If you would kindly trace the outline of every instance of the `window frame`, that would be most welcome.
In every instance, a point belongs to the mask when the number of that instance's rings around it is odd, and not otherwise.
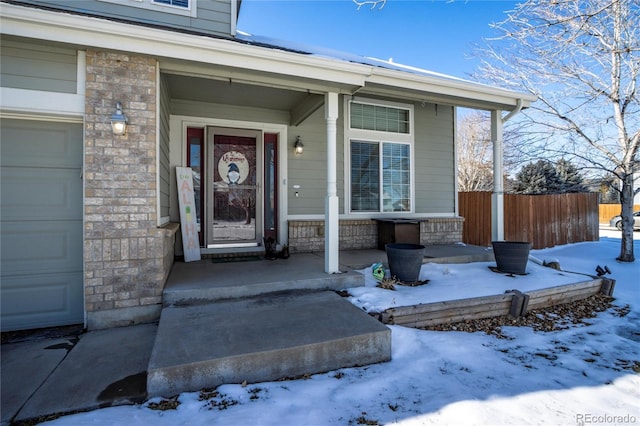
[[[344,159],[345,189],[345,214],[360,217],[381,217],[415,214],[415,179],[414,108],[413,104],[408,104],[364,98],[351,98],[345,97],[344,109],[345,113],[344,125],[345,129]],[[352,204],[352,184],[351,180],[352,164],[351,151],[353,142],[374,143],[378,145],[379,155],[378,177],[379,181],[379,206],[378,211],[354,211]],[[387,212],[383,211],[384,204],[383,191],[384,185],[382,177],[383,147],[384,143],[409,145],[409,187],[410,210],[405,211],[397,211]],[[367,104],[408,110],[409,133],[399,133],[351,128],[351,103]]]
[[[153,0],[98,0],[103,2],[149,10],[177,15],[193,17],[193,18],[197,17],[197,0],[187,0],[189,4],[188,8],[173,5],[160,3]]]

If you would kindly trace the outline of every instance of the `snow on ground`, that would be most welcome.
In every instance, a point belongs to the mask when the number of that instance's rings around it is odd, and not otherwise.
[[[50,423],[55,425],[331,425],[386,424],[409,425],[544,425],[640,424],[640,259],[631,265],[614,261],[620,250],[619,232],[611,231],[598,242],[579,243],[531,252],[538,259],[559,261],[564,270],[593,274],[597,265],[608,265],[616,282],[614,307],[583,324],[552,332],[536,332],[527,327],[503,327],[504,338],[477,333],[424,331],[392,325],[392,361],[366,367],[342,369],[301,380],[222,386],[217,389],[217,396],[200,402],[198,392],[180,394],[177,410],[155,411],[147,405],[116,407],[63,417]],[[421,278],[430,280],[429,285],[392,291],[378,289],[373,286],[351,290],[353,302],[366,309],[439,300],[452,297],[515,288],[522,290],[560,284],[577,277],[528,262],[527,276],[507,277],[489,271],[486,264],[444,265],[424,265]],[[635,255],[640,258],[640,245],[635,234]]]
[[[430,263],[423,265],[420,273],[419,280],[430,280],[426,285],[414,287],[397,285],[394,292],[376,287],[377,283],[370,268],[361,271],[365,276],[365,287],[349,289],[350,301],[368,312],[380,312],[388,308],[435,302],[501,294],[508,290],[516,289],[525,292],[550,287],[552,282],[554,286],[592,280],[592,278],[584,275],[560,271],[531,262],[527,264],[527,275],[520,276],[500,274],[490,271],[489,266],[495,266],[496,262],[476,262],[468,264],[440,264]],[[591,271],[592,276],[596,273]]]

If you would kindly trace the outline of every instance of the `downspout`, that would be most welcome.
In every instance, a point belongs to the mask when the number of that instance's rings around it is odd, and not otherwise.
[[[516,115],[522,110],[523,106],[523,100],[521,99],[517,99],[517,101],[516,108],[508,113],[503,119],[502,117],[502,122],[503,124]]]
[[[491,118],[491,136],[493,144],[493,185],[491,219],[491,235],[492,241],[504,241],[504,198],[503,175],[504,171],[503,164],[503,124],[521,111],[523,106],[523,99],[517,99],[516,107],[504,117],[502,117],[499,110],[492,111]]]

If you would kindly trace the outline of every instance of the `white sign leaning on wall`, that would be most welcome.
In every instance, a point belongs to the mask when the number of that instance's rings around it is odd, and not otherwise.
[[[197,261],[201,259],[200,252],[198,230],[194,192],[193,184],[192,171],[191,167],[176,167],[176,173],[180,214],[181,230],[183,244],[184,258],[185,262]]]

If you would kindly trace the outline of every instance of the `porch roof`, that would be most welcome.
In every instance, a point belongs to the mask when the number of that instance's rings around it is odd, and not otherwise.
[[[500,97],[511,97],[522,102],[524,107],[528,107],[530,103],[537,99],[535,95],[512,91],[428,70],[376,58],[357,55],[332,49],[306,45],[296,42],[247,34],[239,31],[236,40],[271,49],[288,51],[333,61],[347,62],[372,67],[365,81],[365,85],[357,90],[359,94],[367,93],[393,97],[400,89],[405,98],[414,100],[444,103],[460,106],[468,106],[483,109],[478,105],[478,101],[485,103],[484,107],[490,109],[512,110],[515,105],[504,106],[499,108],[487,107],[486,103],[505,103]]]
[[[3,21],[2,33],[68,44],[82,48],[90,47],[158,56],[162,71],[171,73],[286,89],[313,94],[332,92],[343,94],[374,95],[489,110],[511,111],[521,107],[527,108],[537,98],[530,94],[517,92],[376,59],[355,56],[322,49],[310,49],[270,39],[240,35],[234,39],[215,38],[205,35],[191,34],[80,15],[50,11],[3,3],[2,8]]]

